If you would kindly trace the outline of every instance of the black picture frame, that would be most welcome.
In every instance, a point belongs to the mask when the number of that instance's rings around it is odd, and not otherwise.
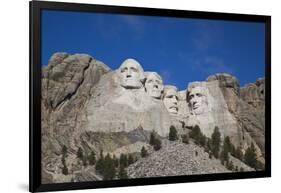
[[[243,14],[223,13],[192,11],[164,9],[148,8],[99,5],[74,3],[70,3],[38,1],[29,1],[30,21],[30,95],[29,100],[30,108],[29,121],[30,125],[29,162],[29,192],[48,191],[70,190],[99,188],[133,186],[159,184],[176,183],[236,179],[271,177],[271,17],[264,15],[251,15]],[[158,177],[146,179],[115,180],[109,181],[81,182],[69,183],[47,184],[41,184],[41,9],[87,12],[117,13],[138,15],[161,16],[192,18],[197,18],[217,20],[237,21],[260,22],[265,23],[265,89],[265,123],[266,127],[265,138],[265,171],[235,173],[215,174],[211,174],[183,176]]]

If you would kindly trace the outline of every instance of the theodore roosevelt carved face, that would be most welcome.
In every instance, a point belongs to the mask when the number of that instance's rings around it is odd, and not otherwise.
[[[144,79],[144,73],[143,69],[139,63],[136,60],[132,59],[126,59],[121,65],[118,69],[121,76],[121,86],[127,89],[137,89],[142,87],[143,85],[142,83]]]
[[[206,110],[207,112],[207,99],[205,90],[206,88],[200,86],[196,86],[191,88],[188,94],[188,99],[189,105],[191,109],[192,112],[196,115],[198,115],[204,113]]]
[[[178,112],[178,104],[177,93],[177,89],[176,87],[171,85],[168,85],[164,87],[163,100],[165,106],[169,113],[173,114],[177,114]]]
[[[145,87],[146,91],[148,94],[150,96],[157,99],[160,99],[164,88],[162,79],[158,73],[154,72],[145,72],[146,81],[145,82]]]

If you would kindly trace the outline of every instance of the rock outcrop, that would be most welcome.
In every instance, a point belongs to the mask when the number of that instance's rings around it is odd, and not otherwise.
[[[75,154],[80,143],[79,140],[81,134],[84,130],[80,126],[83,119],[83,110],[87,101],[90,100],[92,91],[102,75],[106,74],[110,69],[106,65],[86,54],[79,54],[71,55],[64,53],[56,53],[50,58],[48,66],[42,68],[42,101],[41,106],[42,112],[41,116],[42,132],[42,182],[55,181],[51,177],[55,177],[55,174],[61,173],[61,157],[62,147],[66,146],[69,154]],[[77,162],[74,158],[72,162]]]
[[[232,114],[235,119],[237,123],[237,128],[242,131],[241,135],[244,142],[241,144],[244,150],[252,143],[255,145],[262,162],[264,155],[264,149],[265,139],[264,135],[265,131],[264,108],[264,79],[258,79],[256,84],[250,84],[243,87],[239,90],[239,84],[236,78],[230,78],[229,75],[223,74],[216,74],[218,75],[211,76],[206,80],[211,81],[215,80],[219,81],[219,85],[227,105],[228,111]],[[253,85],[256,85],[253,92]],[[256,95],[252,93],[258,94]]]
[[[265,97],[265,83],[264,78],[259,78],[255,83],[251,83],[244,86],[240,89],[241,98],[250,105],[254,107],[254,108],[261,109],[261,111],[264,107]]]

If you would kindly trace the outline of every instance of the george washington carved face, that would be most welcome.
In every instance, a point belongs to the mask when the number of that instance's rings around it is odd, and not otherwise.
[[[196,115],[204,113],[207,109],[207,99],[205,90],[206,88],[198,86],[196,86],[189,89],[190,90],[188,94],[188,102],[192,112]]]
[[[145,82],[145,87],[147,94],[154,98],[159,99],[161,98],[161,95],[163,91],[163,87],[164,88],[162,79],[158,73],[154,72],[145,72],[146,81]]]
[[[136,60],[132,59],[126,59],[121,65],[118,70],[121,76],[121,86],[127,89],[137,89],[143,87],[143,85],[142,83],[144,79],[144,73],[143,69],[139,63]]]
[[[177,88],[174,86],[169,85],[164,87],[163,101],[165,106],[169,113],[173,114],[177,114],[178,112],[178,105],[177,92]]]

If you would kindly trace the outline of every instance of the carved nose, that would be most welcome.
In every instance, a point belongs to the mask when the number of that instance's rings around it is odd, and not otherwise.
[[[132,75],[128,74],[127,73],[126,78],[130,78],[131,76]]]
[[[130,75],[130,77],[132,73],[130,69],[127,71],[127,76]]]
[[[158,85],[153,85],[155,86],[153,87],[158,89]]]

